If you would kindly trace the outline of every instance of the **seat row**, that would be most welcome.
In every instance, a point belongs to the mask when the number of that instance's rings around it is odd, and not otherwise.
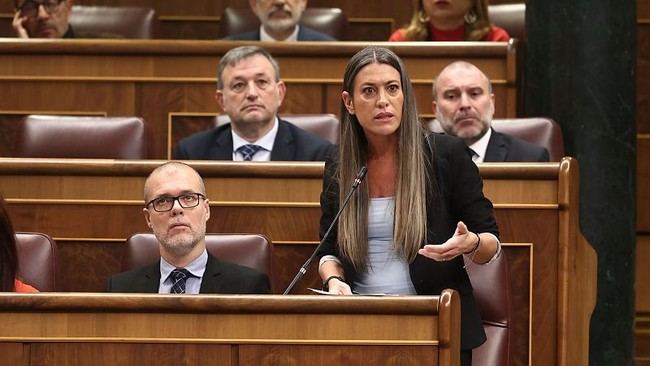
[[[69,22],[75,30],[76,36],[80,38],[108,38],[153,39],[159,37],[159,20],[155,9],[147,7],[74,5]],[[306,26],[339,40],[354,40],[347,30],[348,26],[348,21],[341,8],[307,8],[302,15],[302,23]],[[519,4],[502,4],[489,6],[489,16],[494,24],[503,28],[514,38],[525,39],[525,3]],[[213,39],[222,38],[231,34],[238,34],[253,31],[259,27],[259,20],[249,8],[241,8],[227,7],[221,16],[218,34],[213,35]],[[11,34],[0,34],[0,36],[14,36]]]
[[[12,157],[66,158],[147,159],[147,141],[146,124],[141,117],[93,117],[42,115],[29,115],[20,120],[19,134],[14,151],[8,154]],[[559,161],[564,155],[564,148],[561,130],[557,123],[547,118],[521,118],[517,119],[494,119],[492,125],[496,131],[517,137],[534,144],[545,147],[549,152],[551,161]],[[335,115],[328,114],[283,115],[288,121],[335,144],[338,143],[339,122]],[[212,126],[216,127],[230,122],[226,114],[212,117]],[[443,132],[437,122],[433,120],[426,122],[426,126],[433,132]],[[169,140],[174,142],[185,136],[168,136]]]

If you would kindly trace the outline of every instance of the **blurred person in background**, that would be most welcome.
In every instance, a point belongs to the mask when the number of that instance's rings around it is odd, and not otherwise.
[[[252,10],[259,19],[261,24],[259,29],[253,32],[230,35],[224,38],[227,40],[245,40],[268,41],[336,41],[330,36],[304,26],[300,24],[301,16],[307,5],[307,0],[248,0]]]
[[[0,195],[0,292],[17,292],[26,293],[39,292],[35,288],[23,282],[17,278],[18,262],[15,231],[14,231],[11,220],[9,216],[4,198]]]
[[[69,18],[71,13],[74,0],[15,0],[15,12],[12,24],[17,37],[22,38],[74,38],[74,34],[69,23]]]
[[[490,23],[488,15],[488,0],[414,0],[414,11],[410,24],[397,30],[390,36],[389,41],[507,41],[511,38],[505,30]]]

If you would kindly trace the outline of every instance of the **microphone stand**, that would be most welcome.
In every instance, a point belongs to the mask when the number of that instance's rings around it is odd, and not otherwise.
[[[351,189],[346,196],[343,203],[339,209],[324,235],[314,251],[300,269],[282,295],[288,295],[297,283],[306,273],[308,267],[316,256],[319,250],[329,235],[334,226],[337,222],[342,212],[347,205],[351,197],[365,177],[367,171],[367,167],[363,166],[358,173],[352,185]]]

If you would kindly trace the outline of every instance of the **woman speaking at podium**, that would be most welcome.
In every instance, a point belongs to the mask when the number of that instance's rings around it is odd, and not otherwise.
[[[501,252],[492,203],[483,195],[481,178],[465,144],[459,139],[444,135],[426,133],[419,122],[411,83],[401,60],[389,49],[370,47],[362,50],[352,57],[345,71],[342,96],[340,141],[338,156],[330,157],[326,163],[321,202],[321,239],[333,224],[319,252],[319,271],[325,290],[332,294],[359,294],[438,295],[446,288],[458,290],[461,300],[461,365],[471,365],[471,350],[484,342],[486,338],[465,267],[463,256],[471,266],[487,264]],[[347,208],[343,204],[354,183],[356,190],[347,202]],[[476,118],[469,107],[465,118]],[[357,176],[367,166],[367,178]],[[337,223],[335,219],[340,207],[343,208]]]

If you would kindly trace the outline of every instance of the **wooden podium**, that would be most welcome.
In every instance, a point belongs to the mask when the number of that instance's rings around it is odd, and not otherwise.
[[[460,327],[460,298],[454,290],[446,290],[439,296],[391,297],[280,295],[149,295],[81,293],[67,294],[0,294],[0,364],[37,366],[182,365],[256,366],[267,365],[459,365]]]

